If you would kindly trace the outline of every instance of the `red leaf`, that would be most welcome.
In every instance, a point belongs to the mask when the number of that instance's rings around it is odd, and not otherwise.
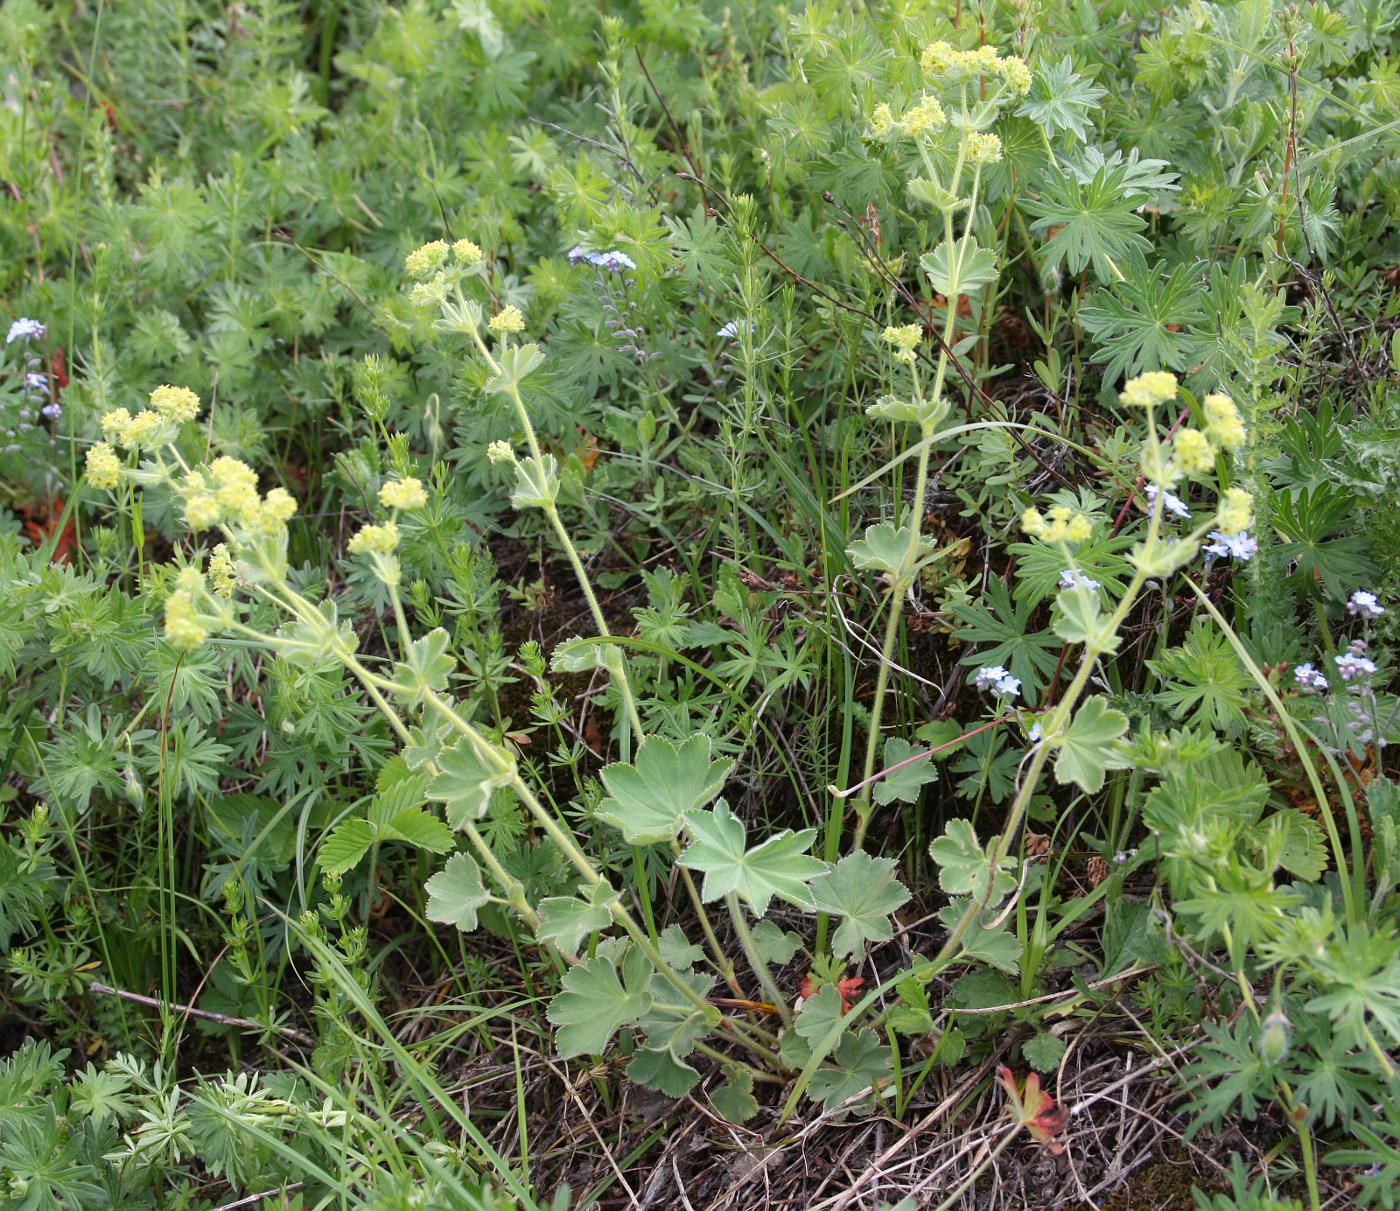
[[[1063,1133],[1067,1116],[1050,1095],[1041,1089],[1039,1075],[1031,1071],[1022,1087],[1008,1068],[999,1067],[996,1079],[1007,1094],[1007,1107],[1014,1121],[1025,1128],[1037,1141],[1047,1146],[1050,1152],[1058,1155],[1064,1147],[1053,1138]]]

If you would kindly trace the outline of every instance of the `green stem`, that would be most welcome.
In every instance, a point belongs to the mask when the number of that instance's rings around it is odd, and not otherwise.
[[[792,1016],[786,1000],[778,987],[766,962],[759,951],[755,940],[746,922],[741,905],[736,894],[732,892],[726,896],[726,902],[737,937],[748,961],[765,995],[778,1011],[785,1027],[792,1024]]]
[[[546,516],[569,560],[578,583],[582,591],[600,637],[609,637],[611,633],[578,552],[553,503],[543,508]],[[629,722],[639,740],[644,732],[626,669],[625,658],[620,653],[608,663],[609,673],[622,698]],[[516,383],[511,380],[507,392],[515,409],[536,467],[543,469],[543,454],[530,416]],[[477,330],[473,328],[470,334],[492,373],[502,375],[502,368]]]
[[[949,960],[957,953],[963,938],[982,909],[1000,862],[1009,852],[1052,749],[1052,742],[1065,728],[1101,654],[1098,648],[1087,648],[1076,674],[1044,728],[1044,738],[1033,750],[1003,830],[989,850],[989,872],[987,893],[981,897],[974,896],[952,930],[934,962]],[[1105,633],[1115,635],[1129,613],[1140,590],[1148,578],[1145,569],[1157,545],[1164,494],[1159,493],[1151,514],[1141,562],[1118,605],[1107,621]],[[1157,443],[1155,430],[1149,417],[1149,442],[1155,451]]]
[[[861,849],[873,810],[871,780],[873,776],[881,739],[880,728],[894,650],[903,609],[903,598],[914,582],[922,525],[933,432],[932,425],[922,425],[912,513],[909,519],[910,537],[900,569],[893,577],[867,738],[862,780],[865,784],[854,806],[857,820],[852,848]],[[952,256],[956,248],[953,274],[954,297],[949,298],[933,385],[928,398],[936,402],[941,396],[949,362],[949,351],[955,331],[957,311],[957,285],[975,213],[981,168],[975,170],[968,200],[968,216],[961,245],[956,242],[951,209],[944,211],[945,238]],[[950,188],[955,193],[963,165],[961,150]],[[843,826],[844,807],[837,810],[834,828],[838,834]],[[915,375],[914,390],[922,398]]]

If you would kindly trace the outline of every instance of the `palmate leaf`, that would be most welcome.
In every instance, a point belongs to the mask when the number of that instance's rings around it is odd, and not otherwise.
[[[575,896],[547,897],[540,902],[538,911],[539,921],[536,933],[538,940],[554,942],[564,954],[576,954],[584,937],[608,927],[612,919],[610,904],[612,892],[606,883],[598,883],[585,899]]]
[[[1182,370],[1197,361],[1203,342],[1189,330],[1202,318],[1203,274],[1190,265],[1179,265],[1166,277],[1159,266],[1150,268],[1139,258],[1135,257],[1119,266],[1126,278],[1096,292],[1078,313],[1082,324],[1096,339],[1097,347],[1090,356],[1093,362],[1105,365],[1104,380],[1114,383],[1148,369]]]
[[[892,1074],[892,1063],[889,1049],[873,1030],[862,1027],[843,1036],[832,1058],[832,1063],[819,1068],[813,1076],[808,1088],[808,1096],[829,1111],[866,1092],[877,1098],[884,1096],[887,1084]]]
[[[1072,133],[1078,141],[1086,138],[1097,103],[1106,94],[1106,90],[1090,83],[1075,71],[1070,57],[1066,54],[1059,63],[1042,62],[1037,65],[1030,90],[1017,113],[1030,118],[1050,135],[1062,130]]]
[[[595,815],[620,830],[628,844],[639,845],[671,842],[678,834],[685,813],[701,808],[721,791],[733,763],[727,760],[711,760],[711,739],[698,733],[678,745],[663,737],[649,736],[643,740],[634,763],[615,763],[604,767],[600,775],[611,796],[600,804]]]
[[[913,532],[909,525],[897,527],[888,522],[880,522],[867,528],[863,537],[851,543],[846,550],[854,567],[864,570],[874,570],[893,575],[903,570]],[[915,564],[932,553],[933,541],[929,536],[921,536],[914,553]]]
[[[889,916],[909,900],[911,893],[894,877],[895,861],[891,858],[875,858],[861,849],[841,859],[834,868],[816,877],[810,885],[816,909],[842,918],[832,940],[833,952],[838,955],[859,955],[867,942],[887,941],[893,935]]]
[[[1051,269],[1063,264],[1075,275],[1091,264],[1097,277],[1103,281],[1114,281],[1116,264],[1124,264],[1135,251],[1146,255],[1151,245],[1141,234],[1147,223],[1135,212],[1144,199],[1143,194],[1129,189],[1127,165],[1100,166],[1086,182],[1068,164],[1046,169],[1039,198],[1023,197],[1020,204],[1033,216],[1032,231],[1050,234],[1042,252],[1044,269]]]
[[[410,705],[420,704],[431,693],[445,690],[455,662],[448,652],[451,638],[445,629],[437,627],[410,643],[405,662],[395,662],[393,680],[404,689],[398,696],[400,700]]]
[[[968,294],[995,280],[998,275],[997,256],[993,249],[982,248],[974,237],[969,235],[953,243],[945,240],[931,252],[923,255],[920,262],[935,291],[949,297],[955,294]]]
[[[763,915],[774,896],[799,907],[812,909],[812,895],[807,883],[827,869],[826,864],[806,854],[815,838],[815,830],[807,829],[796,833],[783,829],[755,847],[745,850],[745,827],[722,799],[712,810],[691,812],[684,821],[693,841],[678,859],[681,866],[704,873],[702,897],[707,903],[733,892],[746,902],[758,917]]]
[[[1157,699],[1174,717],[1202,729],[1237,733],[1245,721],[1243,710],[1248,701],[1247,692],[1254,683],[1224,636],[1206,619],[1193,626],[1182,644],[1169,650],[1160,658],[1145,662],[1164,682]]]
[[[942,835],[929,844],[929,854],[940,869],[939,883],[942,890],[952,895],[970,895],[981,903],[992,905],[1003,899],[1016,885],[1013,859],[1003,856],[993,869],[991,857],[977,839],[972,823],[965,819],[955,819],[948,822]]]
[[[982,645],[977,655],[979,665],[1002,665],[1022,681],[1023,694],[1030,705],[1038,703],[1038,693],[1055,670],[1060,640],[1048,631],[1032,630],[1030,620],[1035,608],[1035,602],[1013,603],[1010,591],[997,579],[989,582],[982,601],[952,604],[950,610],[964,625],[955,635],[963,643]]]
[[[1289,580],[1300,591],[1308,592],[1320,580],[1330,595],[1344,599],[1356,585],[1368,583],[1375,573],[1375,566],[1367,555],[1365,541],[1353,532],[1356,518],[1356,499],[1350,492],[1333,484],[1324,484],[1292,493],[1281,493],[1275,499],[1274,526],[1285,541],[1278,548],[1279,555],[1297,565]]]
[[[961,955],[966,958],[979,959],[993,967],[1013,975],[1018,973],[1021,954],[1021,943],[1004,925],[998,926],[992,924],[1000,910],[993,902],[991,908],[978,911],[961,940]],[[950,932],[958,924],[971,901],[968,897],[951,900],[939,910],[938,918]]]
[[[450,858],[442,870],[431,877],[425,886],[429,894],[426,915],[429,920],[452,925],[465,932],[475,930],[477,923],[477,910],[490,900],[476,862],[468,855],[459,853]]]
[[[884,745],[883,756],[885,768],[890,771],[874,786],[873,797],[878,804],[887,805],[898,800],[910,803],[917,802],[925,785],[938,779],[938,773],[930,759],[908,761],[915,755],[925,750],[898,737],[889,737]],[[910,762],[897,769],[892,768],[906,761]]]
[[[494,789],[507,783],[510,775],[490,767],[466,737],[460,737],[451,747],[444,750],[437,759],[438,771],[427,786],[427,798],[444,803],[448,822],[454,828],[460,828],[462,824],[480,819],[488,810]]]
[[[724,1084],[710,1092],[711,1103],[723,1119],[729,1123],[740,1124],[753,1117],[758,1112],[758,1105],[753,1093],[754,1078],[750,1069],[727,1065],[725,1069],[726,1080]]]
[[[1054,766],[1056,780],[1062,783],[1077,783],[1086,793],[1094,793],[1103,787],[1107,770],[1122,768],[1127,764],[1116,741],[1127,731],[1128,719],[1123,713],[1108,707],[1103,696],[1094,696],[1081,703],[1065,732],[1056,740],[1059,747]]]
[[[651,963],[640,950],[629,944],[619,964],[604,956],[586,960],[571,969],[563,978],[560,991],[551,1001],[547,1011],[548,1020],[556,1026],[555,1043],[560,1057],[567,1058],[586,1053],[600,1054],[619,1029],[639,1020],[651,1008],[652,998],[649,988],[652,971]]]

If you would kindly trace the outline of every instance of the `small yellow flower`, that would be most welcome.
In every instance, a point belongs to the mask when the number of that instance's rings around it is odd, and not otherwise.
[[[107,412],[101,417],[100,425],[105,439],[109,442],[118,440],[131,421],[131,416],[127,409],[119,408]]]
[[[1221,497],[1215,522],[1222,532],[1232,535],[1238,534],[1248,529],[1253,519],[1252,509],[1253,499],[1250,493],[1242,489],[1230,488]]]
[[[512,303],[505,307],[490,320],[489,328],[499,336],[518,333],[524,330],[524,318],[519,308]]]
[[[398,527],[392,521],[377,525],[365,525],[352,537],[347,545],[348,551],[353,554],[370,553],[386,555],[391,554],[398,546],[399,536]]]
[[[261,502],[255,487],[242,479],[224,484],[216,491],[216,499],[225,517],[234,522],[248,525],[257,524],[261,510]]]
[[[119,444],[129,449],[138,449],[161,444],[166,428],[164,420],[158,413],[144,409],[128,422],[118,437]]]
[[[1204,434],[1194,429],[1183,429],[1177,433],[1173,445],[1176,462],[1187,475],[1199,475],[1207,473],[1214,468],[1216,452],[1214,446]]]
[[[882,333],[883,339],[889,344],[898,349],[907,350],[912,350],[916,348],[922,336],[922,325],[915,323],[901,326],[887,326]]]
[[[182,424],[192,420],[198,415],[200,404],[199,396],[187,388],[161,385],[150,393],[150,407],[163,417],[178,424]]]
[[[419,282],[409,290],[408,299],[411,306],[420,309],[425,309],[435,306],[441,306],[445,300],[449,284],[444,273],[438,273],[430,282]]]
[[[296,514],[298,506],[296,500],[284,488],[274,487],[267,493],[263,503],[263,512],[277,522],[283,524]]]
[[[473,268],[481,263],[483,256],[482,249],[475,243],[467,239],[462,239],[455,242],[452,246],[452,254],[457,263],[467,268]]]
[[[204,589],[204,577],[199,568],[193,565],[186,565],[180,569],[176,576],[175,582],[177,590],[184,592],[196,598]]]
[[[929,95],[924,95],[918,103],[905,112],[900,123],[906,133],[916,137],[942,127],[946,122],[946,114],[937,99]]]
[[[236,567],[224,543],[220,543],[214,547],[209,560],[209,577],[215,592],[225,597],[231,596],[237,584]]]
[[[1054,506],[1044,516],[1035,508],[1026,509],[1021,518],[1022,528],[1030,535],[1047,542],[1059,542],[1080,543],[1088,540],[1092,535],[1092,526],[1088,517],[1065,506]]]
[[[186,519],[192,531],[197,532],[210,528],[218,524],[222,515],[219,499],[210,493],[201,492],[190,496],[186,503]]]
[[[447,259],[449,248],[445,241],[437,240],[425,244],[407,255],[405,259],[405,271],[412,277],[421,279],[441,268]]]
[[[963,59],[968,70],[977,72],[990,73],[998,71],[1000,66],[1000,59],[995,49],[989,45],[983,45],[973,52],[965,52]]]
[[[420,480],[412,477],[387,482],[379,489],[379,500],[384,507],[395,509],[416,509],[424,507],[427,503],[426,492]]]
[[[256,489],[257,473],[242,460],[222,455],[209,464],[209,470],[216,485],[221,487],[236,484],[245,484]]]
[[[487,451],[488,460],[493,464],[516,461],[516,456],[509,442],[502,440],[496,440],[488,444]]]
[[[1178,383],[1175,375],[1168,372],[1156,371],[1142,374],[1126,382],[1119,398],[1122,403],[1129,406],[1150,408],[1175,398],[1178,388]]]
[[[1001,61],[999,68],[1003,78],[1012,92],[1019,96],[1025,96],[1030,90],[1032,83],[1032,75],[1024,60],[1015,56],[1010,56]]]
[[[921,54],[921,67],[925,74],[932,77],[948,73],[959,59],[959,53],[947,41],[938,41],[927,46]]]
[[[1222,393],[1207,394],[1202,402],[1206,420],[1206,432],[1214,441],[1227,450],[1234,450],[1243,445],[1246,439],[1246,430],[1238,409],[1231,399]]]
[[[121,465],[111,446],[105,442],[99,442],[88,449],[86,457],[86,479],[94,488],[110,490],[116,488],[120,480]]]
[[[998,162],[1002,157],[1002,144],[997,134],[974,132],[967,133],[965,144],[967,159],[974,164],[986,164]]]
[[[186,652],[196,649],[207,637],[208,633],[201,620],[192,595],[184,589],[178,589],[165,600],[165,635],[168,642],[178,650]]]
[[[871,116],[871,131],[875,138],[886,139],[895,131],[897,125],[890,107],[887,103],[882,103],[876,106]]]

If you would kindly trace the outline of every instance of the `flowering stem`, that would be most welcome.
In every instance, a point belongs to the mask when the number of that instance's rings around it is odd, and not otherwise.
[[[899,572],[893,575],[883,641],[868,730],[860,794],[855,803],[856,823],[851,849],[858,850],[862,845],[873,811],[871,787],[879,750],[881,721],[903,606],[903,599],[914,582],[921,532],[934,427],[926,421],[921,427],[921,442],[915,479],[913,507],[907,524],[910,528],[909,540]],[[953,260],[953,297],[947,299],[947,310],[934,381],[928,398],[935,403],[941,398],[957,316],[957,280],[960,275],[975,214],[981,167],[974,169],[963,242],[957,245],[951,209],[944,209],[945,238]],[[827,849],[833,855],[839,847],[844,813],[844,800],[840,800]],[[950,188],[955,193],[963,166],[963,154],[961,149]],[[914,388],[917,395],[921,392],[915,373]]]
[[[995,873],[1011,847],[1053,747],[1053,740],[1063,732],[1100,656],[1098,647],[1088,647],[1074,678],[1044,725],[1044,737],[1033,751],[1002,831],[989,850],[988,891],[981,897],[974,896],[949,934],[934,963],[950,961],[957,953],[964,937],[989,898]],[[1143,555],[1133,577],[1105,627],[1105,634],[1115,634],[1126,618],[1148,576],[1149,559],[1158,544],[1163,498],[1159,493],[1150,514],[1148,533],[1144,541]],[[1149,444],[1155,451],[1156,435],[1149,415]]]
[[[600,637],[609,638],[611,633],[577,549],[552,500],[543,509],[570,562],[591,614]],[[626,669],[625,658],[620,652],[614,657],[610,656],[607,666],[612,679],[622,697],[628,720],[639,741],[644,731]],[[516,383],[511,379],[507,392],[514,406],[536,468],[542,470],[544,466],[543,455],[533,424]],[[471,328],[470,335],[492,372],[499,376],[503,374],[502,368],[477,329]]]

